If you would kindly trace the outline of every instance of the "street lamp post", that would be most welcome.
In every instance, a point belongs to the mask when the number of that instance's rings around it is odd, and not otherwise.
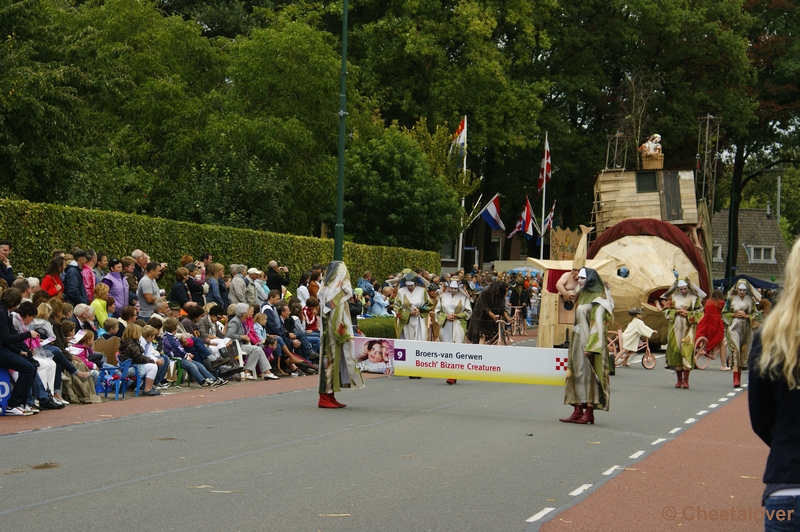
[[[347,57],[348,9],[348,0],[343,0],[342,48],[342,58],[340,86],[339,130],[338,161],[338,171],[336,217],[336,223],[334,229],[334,260],[343,261],[343,240],[344,236],[343,215],[344,189],[345,148],[346,132],[346,91]]]

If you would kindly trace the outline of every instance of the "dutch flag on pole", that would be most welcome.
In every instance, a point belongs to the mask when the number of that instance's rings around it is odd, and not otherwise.
[[[450,149],[448,154],[452,154],[453,150],[458,147],[462,156],[465,155],[466,146],[467,138],[467,118],[468,117],[464,116],[453,136]]]
[[[497,193],[489,203],[483,209],[480,214],[490,227],[495,230],[505,230],[505,227],[500,217],[500,212],[499,193]]]

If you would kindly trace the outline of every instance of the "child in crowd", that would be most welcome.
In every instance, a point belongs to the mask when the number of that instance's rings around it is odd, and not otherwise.
[[[160,395],[159,391],[153,387],[154,381],[160,365],[163,365],[163,361],[159,359],[157,363],[144,355],[144,350],[140,342],[143,329],[134,323],[126,329],[120,342],[119,355],[118,357],[121,364],[130,359],[136,367],[131,366],[126,377],[135,377],[137,369],[140,377],[144,377],[144,388],[143,395],[148,396],[155,396]]]
[[[94,299],[90,305],[94,310],[95,318],[98,327],[102,326],[111,313],[107,312],[107,299],[109,292],[109,286],[102,283],[95,285],[94,292]]]
[[[175,334],[178,327],[178,320],[174,318],[169,318],[163,322],[163,335],[162,340],[164,352],[167,355],[174,358],[180,359],[182,369],[186,370],[196,382],[200,383],[202,387],[215,387],[227,384],[226,380],[219,378],[215,379],[209,371],[199,362],[193,360],[194,356],[186,352],[181,343]]]
[[[103,324],[103,328],[100,330],[98,332],[99,337],[105,340],[107,340],[116,335],[119,329],[119,321],[115,318],[107,318]]]
[[[159,366],[154,381],[154,386],[158,389],[166,389],[171,385],[165,378],[170,366],[170,362],[169,358],[158,351],[157,337],[159,333],[161,323],[159,320],[159,328],[149,325],[145,326],[142,330],[140,341],[143,351],[144,356]]]
[[[303,309],[304,325],[307,336],[315,335],[319,338],[319,300],[315,297],[311,296],[306,300],[306,305]]]
[[[258,345],[262,343],[269,337],[266,331],[267,318],[266,314],[259,312],[253,316],[254,328],[255,332],[259,339]]]

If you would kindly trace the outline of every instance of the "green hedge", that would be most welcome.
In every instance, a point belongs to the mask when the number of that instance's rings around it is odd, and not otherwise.
[[[396,338],[395,327],[395,317],[382,317],[380,318],[375,318],[359,319],[358,324],[360,329],[365,336],[374,338],[391,339]]]
[[[15,272],[24,272],[25,276],[42,277],[49,263],[52,249],[90,248],[117,258],[128,255],[135,249],[142,249],[154,260],[171,265],[163,284],[170,284],[181,256],[188,254],[197,259],[203,251],[211,252],[214,260],[227,266],[232,263],[246,264],[263,270],[272,259],[289,268],[291,281],[290,288],[293,292],[302,273],[309,270],[313,263],[325,264],[333,259],[334,240],[273,233],[244,229],[188,223],[139,215],[12,200],[0,199],[0,238],[11,241],[12,251],[9,259]],[[424,268],[432,272],[440,272],[440,259],[438,253],[433,252],[356,244],[344,241],[343,258],[349,269],[353,283],[366,270],[371,270],[377,279],[383,279],[404,268]]]

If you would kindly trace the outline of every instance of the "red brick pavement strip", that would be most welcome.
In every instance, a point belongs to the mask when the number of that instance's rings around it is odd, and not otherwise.
[[[162,396],[150,397],[137,397],[130,391],[124,400],[114,401],[112,393],[103,403],[84,405],[70,405],[61,410],[45,411],[35,415],[22,417],[0,416],[0,436],[38,429],[68,426],[141,414],[242,399],[267,396],[275,394],[318,388],[318,375],[293,378],[282,378],[276,381],[244,381],[239,383],[234,381],[223,387],[217,388],[201,388],[194,384],[190,387],[172,388],[162,391]],[[365,379],[385,378],[381,375],[364,374]],[[316,396],[311,400],[316,402]]]
[[[663,444],[661,448],[630,467],[589,495],[585,500],[563,512],[541,526],[540,531],[613,531],[652,532],[681,530],[710,532],[719,531],[731,532],[764,530],[760,501],[764,486],[761,480],[769,449],[750,429],[746,391],[723,407],[707,415],[675,439]],[[730,517],[733,508],[736,520]]]

